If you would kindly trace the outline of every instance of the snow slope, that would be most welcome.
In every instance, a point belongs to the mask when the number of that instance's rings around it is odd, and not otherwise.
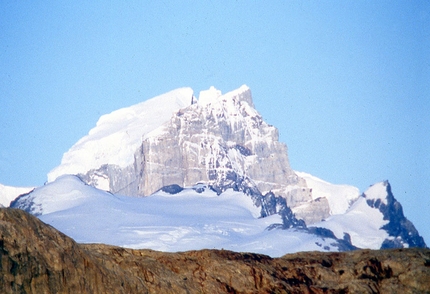
[[[325,197],[328,201],[330,209],[330,214],[333,215],[345,213],[354,201],[355,201],[360,197],[360,193],[359,189],[353,186],[347,185],[336,185],[325,181],[305,172],[301,172],[295,171],[298,176],[305,179],[308,187],[312,189],[312,197],[314,200],[320,197]]]
[[[238,251],[256,252],[276,256],[293,252],[315,250],[325,251],[329,250],[337,251],[334,239],[317,237],[303,231],[293,230],[266,229],[270,224],[283,222],[278,214],[265,218],[257,218],[261,210],[254,206],[250,198],[242,193],[229,190],[219,196],[214,192],[206,188],[203,193],[198,193],[190,187],[181,192],[173,195],[160,191],[148,197],[140,198],[114,195],[86,185],[77,176],[62,176],[55,181],[37,189],[32,193],[20,199],[21,203],[31,204],[25,207],[38,214],[40,219],[80,242],[87,243],[102,243],[134,248],[146,248],[172,252],[206,248],[227,249]]]
[[[331,230],[337,238],[343,238],[345,233],[349,234],[352,244],[361,248],[380,249],[383,241],[389,237],[388,232],[382,229],[381,228],[388,223],[388,220],[384,220],[384,215],[379,209],[369,206],[367,199],[375,200],[379,199],[383,203],[387,203],[387,192],[386,187],[382,181],[370,187],[364,194],[366,196],[361,196],[348,210],[346,213],[338,215],[334,215],[322,222],[314,224],[314,226],[323,227]]]
[[[130,107],[121,109],[101,117],[95,127],[64,154],[61,165],[48,174],[49,183],[13,201],[11,207],[24,209],[78,241],[86,243],[102,243],[134,248],[147,248],[165,251],[178,251],[207,248],[228,249],[238,251],[248,251],[277,256],[292,252],[314,250],[336,251],[340,248],[348,251],[353,246],[376,249],[400,246],[426,246],[413,225],[403,215],[401,205],[395,200],[388,182],[375,184],[361,196],[357,188],[346,185],[335,185],[305,173],[290,170],[285,146],[278,142],[277,129],[266,124],[253,107],[251,93],[245,85],[224,95],[213,87],[201,92],[197,104],[190,88],[178,89]],[[143,198],[114,195],[85,184],[85,177],[89,177],[88,184],[96,183],[98,188],[113,191],[131,191],[128,195],[137,196],[146,183],[153,185],[144,195],[148,195],[166,185],[178,184],[182,186],[201,184],[183,189],[169,187],[179,193],[173,195],[160,191]],[[310,217],[313,228],[307,229],[302,225],[295,225],[295,230],[288,224],[286,202],[291,209],[304,207],[301,218]],[[178,172],[174,169],[181,160],[180,168],[193,171],[193,177],[187,174],[188,183],[177,177]],[[135,178],[149,172],[143,183]],[[240,191],[235,193],[232,189],[252,192],[249,197]],[[172,151],[180,149],[186,150],[178,155]],[[220,195],[206,187],[209,183]],[[7,196],[19,192],[8,189]],[[287,198],[279,202],[275,195]],[[18,195],[14,195],[3,201],[8,202]],[[205,165],[203,172],[199,173],[200,165]],[[66,174],[86,174],[79,177]],[[135,153],[140,148],[146,152]],[[264,196],[266,191],[275,192]]]
[[[174,111],[192,104],[193,92],[192,88],[180,88],[148,100],[130,107],[120,109],[106,115],[101,116],[95,128],[91,129],[88,135],[82,138],[63,155],[61,165],[53,169],[48,175],[48,181],[52,183],[59,175],[85,173],[90,170],[99,168],[102,164],[114,164],[120,167],[125,167],[133,163],[133,157],[135,152],[142,142],[142,137],[146,134],[154,130],[170,119]]]
[[[9,207],[11,201],[12,201],[20,195],[26,193],[30,192],[30,191],[35,188],[31,187],[17,187],[7,186],[0,184],[0,206]]]

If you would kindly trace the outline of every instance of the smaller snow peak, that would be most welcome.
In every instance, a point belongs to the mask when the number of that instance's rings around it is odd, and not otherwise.
[[[376,201],[379,200],[386,205],[387,205],[387,201],[389,185],[388,181],[384,181],[375,184],[369,187],[364,193],[364,197],[368,200],[372,200]]]
[[[330,210],[330,214],[334,215],[339,214],[345,213],[349,209],[350,205],[356,201],[360,197],[360,193],[359,189],[353,186],[347,185],[337,185],[329,183],[307,173],[295,171],[297,175],[305,180],[308,188],[312,189],[312,196],[313,200],[323,197],[327,199],[329,204]]]
[[[37,216],[48,214],[54,212],[65,210],[85,204],[88,199],[92,199],[99,202],[107,196],[112,198],[111,194],[97,189],[86,184],[76,175],[61,175],[54,182],[47,183],[43,186],[36,188],[29,193],[22,195],[11,202],[10,207],[15,208],[19,208]]]
[[[7,186],[0,184],[0,207],[9,207],[10,203],[20,195],[23,194],[27,193],[34,189],[34,187],[19,187]]]
[[[218,90],[213,86],[211,86],[208,90],[204,90],[200,92],[198,102],[202,105],[206,105],[211,103],[217,100],[217,98],[221,96],[222,94],[220,90]]]
[[[176,104],[181,107],[186,107],[194,103],[194,101],[195,97],[193,96],[194,92],[192,88],[188,87],[183,87],[185,88],[180,88],[172,91],[166,94],[168,94],[170,93],[176,96]]]
[[[250,88],[246,85],[243,85],[237,89],[227,93],[222,96],[228,99],[229,98],[237,97],[235,98],[239,101],[244,101],[248,103],[253,109],[254,107],[252,99],[252,96]]]
[[[188,87],[182,87],[146,100],[137,104],[127,107],[121,108],[110,113],[102,115],[96,123],[96,128],[90,129],[90,135],[101,131],[100,128],[103,130],[114,127],[119,127],[134,121],[137,118],[147,115],[148,108],[155,108],[165,106],[168,108],[172,107],[172,110],[169,109],[168,113],[169,117],[174,110],[186,107],[193,103],[193,89]]]
[[[169,121],[175,111],[192,105],[194,101],[193,90],[190,88],[179,88],[131,106],[116,110],[108,114],[101,116],[96,125],[90,132],[71,147],[63,156],[61,164],[48,173],[48,181],[52,182],[59,176],[65,174],[84,174],[93,169],[99,169],[102,165],[107,164],[115,165],[121,168],[124,168],[134,163],[134,154],[139,147],[142,141],[142,136],[151,132]]]
[[[198,103],[203,106],[207,105],[220,100],[221,99],[224,101],[232,100],[239,101],[243,101],[248,102],[249,106],[254,107],[253,103],[252,98],[251,92],[249,86],[243,85],[237,89],[224,94],[219,90],[212,86],[207,90],[201,91],[199,95]]]

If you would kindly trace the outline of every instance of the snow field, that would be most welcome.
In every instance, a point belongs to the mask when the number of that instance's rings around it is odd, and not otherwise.
[[[290,230],[266,230],[270,224],[283,222],[278,214],[265,218],[258,218],[260,209],[254,206],[251,199],[242,193],[229,190],[219,196],[207,189],[202,193],[196,192],[190,187],[175,195],[159,192],[147,197],[133,197],[114,195],[86,185],[75,176],[62,176],[55,181],[37,189],[29,196],[41,214],[40,219],[81,243],[101,243],[133,248],[144,248],[172,252],[208,248],[224,249],[262,253],[272,256],[280,256],[287,253],[308,250],[337,250],[332,244],[334,240],[327,238],[319,238],[302,231]]]

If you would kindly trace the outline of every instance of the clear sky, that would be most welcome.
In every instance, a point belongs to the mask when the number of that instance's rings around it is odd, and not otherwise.
[[[280,140],[288,145],[291,165],[294,169],[307,172],[333,183],[351,184],[363,191],[371,184],[386,179],[390,181],[395,196],[402,204],[406,215],[430,243],[430,1],[139,1],[5,1],[0,1],[0,183],[15,186],[40,186],[46,181],[46,174],[60,163],[62,154],[91,129],[101,115],[122,107],[129,106],[179,87],[190,86],[196,94],[212,85],[226,93],[247,83],[253,93],[254,103],[267,122],[279,128]]]

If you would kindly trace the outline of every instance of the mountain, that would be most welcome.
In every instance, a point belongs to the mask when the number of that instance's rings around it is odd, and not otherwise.
[[[136,105],[101,117],[95,128],[90,131],[89,135],[78,141],[63,157],[62,164],[49,173],[47,180],[51,181],[61,174],[77,174],[87,183],[95,187],[124,195],[138,196],[147,196],[168,185],[191,186],[200,182],[207,184],[220,193],[229,188],[244,191],[251,191],[255,194],[264,195],[271,192],[286,199],[288,205],[298,217],[309,223],[320,221],[330,215],[330,207],[326,197],[314,199],[305,181],[292,170],[289,164],[286,145],[278,141],[278,129],[267,124],[253,106],[251,91],[246,85],[223,95],[213,87],[201,92],[198,101],[189,88],[176,90]],[[163,115],[152,116],[146,113],[163,109]],[[178,100],[182,103],[171,103]]]
[[[345,213],[333,215],[325,220],[308,226],[302,221],[297,219],[285,203],[280,202],[285,198],[269,195],[264,196],[265,201],[272,204],[273,213],[267,215],[268,207],[257,206],[253,197],[243,192],[229,189],[219,194],[206,185],[200,184],[191,187],[167,186],[148,197],[134,197],[117,195],[86,185],[78,176],[64,175],[56,180],[19,197],[11,203],[11,207],[27,211],[81,243],[101,243],[131,248],[147,248],[172,252],[205,248],[223,249],[261,253],[275,257],[299,251],[341,251],[363,248],[373,249],[403,247],[426,247],[425,243],[413,226],[398,209],[399,204],[389,192],[389,183],[377,183],[358,198]],[[385,201],[386,206],[380,209]]]
[[[274,126],[268,125],[254,107],[250,89],[246,85],[225,94],[213,88],[201,92],[197,100],[190,88],[178,89],[133,106],[102,116],[93,129],[64,154],[61,165],[49,173],[47,184],[14,200],[10,207],[20,208],[37,216],[79,242],[90,243],[103,243],[134,248],[149,248],[166,251],[179,251],[206,248],[213,248],[255,252],[276,256],[291,252],[312,250],[329,251],[343,251],[359,248],[422,247],[426,246],[411,222],[405,218],[400,203],[395,200],[388,182],[377,183],[361,195],[357,188],[346,185],[333,185],[306,173],[293,171],[290,167],[286,145],[278,141],[278,131]]]
[[[181,88],[153,98],[146,101],[130,107],[117,110],[107,115],[101,116],[97,123],[96,127],[90,130],[89,134],[81,139],[64,154],[62,160],[61,165],[52,170],[48,175],[48,182],[55,180],[58,176],[65,174],[86,174],[89,170],[98,169],[104,165],[109,165],[119,169],[125,168],[134,163],[134,154],[142,142],[142,136],[149,133],[170,119],[173,112],[193,103],[193,91],[189,88]],[[92,179],[94,185],[99,188],[109,190],[109,183],[103,175],[98,176],[95,172]]]
[[[430,287],[430,249],[360,250],[344,253],[322,253],[314,252],[298,253],[275,258],[253,253],[237,253],[226,250],[204,250],[175,253],[160,252],[149,250],[135,250],[98,244],[79,244],[50,226],[45,224],[35,217],[21,210],[2,208],[0,212],[0,231],[2,232],[0,242],[0,293],[7,293],[426,293]]]
[[[344,214],[333,215],[324,221],[313,225],[331,230],[337,238],[344,238],[346,235],[352,244],[360,248],[369,248],[373,249],[413,247],[427,247],[423,239],[410,221],[404,216],[401,205],[393,196],[389,182],[385,181],[373,185],[358,198]]]
[[[0,207],[9,207],[10,203],[21,194],[27,193],[33,189],[35,188],[33,187],[19,187],[7,186],[0,184]]]

